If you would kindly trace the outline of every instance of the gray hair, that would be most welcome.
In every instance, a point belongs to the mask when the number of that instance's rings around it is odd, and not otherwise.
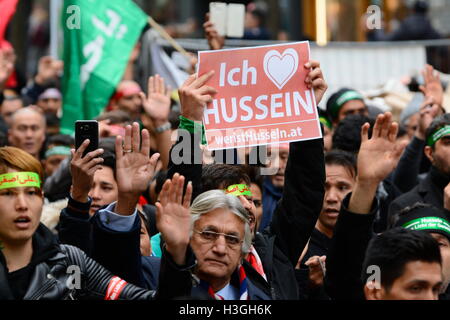
[[[211,190],[197,195],[190,208],[192,217],[191,220],[191,236],[192,238],[194,224],[203,215],[220,208],[229,210],[244,222],[244,237],[242,245],[242,252],[246,253],[250,252],[252,242],[252,238],[248,216],[246,209],[242,205],[239,199],[235,196],[226,194],[221,190]]]

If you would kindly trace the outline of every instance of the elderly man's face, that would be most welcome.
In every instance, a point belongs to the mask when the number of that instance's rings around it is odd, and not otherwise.
[[[12,119],[12,124],[9,133],[9,141],[12,146],[17,147],[27,152],[36,157],[38,157],[45,139],[45,121],[42,116],[37,113],[31,112],[27,112],[14,115]]]
[[[201,279],[209,283],[215,291],[222,289],[230,280],[233,273],[241,262],[242,256],[242,241],[244,238],[245,226],[243,221],[237,216],[228,210],[218,208],[202,216],[194,225],[194,229],[190,244],[194,252],[197,259],[197,264],[196,275]],[[238,238],[239,242],[235,243],[221,235],[216,238],[203,235],[198,232],[210,231],[236,237]]]

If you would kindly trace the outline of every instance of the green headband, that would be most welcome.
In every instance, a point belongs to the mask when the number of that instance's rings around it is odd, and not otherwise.
[[[446,125],[435,132],[428,138],[427,142],[428,146],[432,146],[440,139],[445,136],[450,134],[450,125]]]
[[[330,121],[327,118],[323,117],[319,117],[319,121],[325,126],[329,128],[330,130],[332,129],[332,125]]]
[[[14,172],[12,173],[8,173],[0,175],[0,190],[9,188],[26,187],[35,187],[40,188],[40,178],[38,174],[34,172]]]
[[[403,225],[404,228],[414,230],[439,230],[444,232],[449,235],[450,235],[450,224],[445,220],[441,218],[437,217],[426,217],[422,218],[418,218],[408,222]]]
[[[252,194],[249,188],[246,184],[234,184],[236,185],[231,185],[226,188],[225,191],[226,194],[229,194],[237,196],[243,195],[244,196],[252,196]]]
[[[47,158],[54,155],[65,155],[70,156],[71,154],[71,150],[69,147],[63,146],[56,146],[46,151],[45,156],[45,158]]]
[[[331,111],[332,115],[336,118],[342,106],[347,102],[353,100],[360,100],[364,101],[364,99],[362,95],[355,91],[351,90],[346,92],[342,95],[333,103],[331,107]]]

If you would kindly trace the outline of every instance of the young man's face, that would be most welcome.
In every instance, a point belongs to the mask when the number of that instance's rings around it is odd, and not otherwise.
[[[355,182],[352,174],[348,168],[338,165],[332,164],[332,165],[325,165],[326,173],[325,192],[322,209],[318,220],[319,230],[323,230],[325,229],[332,233],[338,217],[342,202],[347,194],[352,191]]]
[[[450,242],[448,238],[438,233],[430,233],[433,237],[438,243],[440,250],[442,261],[442,270],[444,278],[444,283],[447,284],[450,282]]]
[[[0,189],[0,241],[14,245],[19,245],[30,240],[39,225],[43,203],[43,198],[41,193],[36,187],[21,187],[17,188]],[[15,172],[17,171],[9,168],[8,172]]]
[[[338,115],[338,119],[335,121],[335,125],[341,121],[346,117],[350,115],[357,114],[368,116],[368,110],[366,106],[363,101],[359,100],[350,100],[343,105],[339,111]]]
[[[91,216],[99,209],[103,206],[111,203],[118,200],[118,189],[116,180],[115,180],[112,168],[103,165],[101,170],[97,170],[94,175],[94,181],[93,186],[90,191],[89,195],[92,199],[92,204],[90,210],[90,214]]]
[[[438,298],[443,281],[442,268],[440,264],[436,262],[432,263],[419,261],[410,261],[405,266],[402,275],[394,281],[391,288],[388,290],[382,286],[380,290],[369,290],[365,289],[366,298],[369,300],[437,300]]]
[[[68,155],[62,155],[56,154],[48,157],[44,160],[42,162],[44,169],[45,172],[45,176],[48,177],[52,175],[59,167],[62,161],[68,157]]]
[[[220,289],[229,282],[233,273],[239,264],[242,258],[242,241],[244,238],[245,226],[243,221],[237,216],[228,210],[219,208],[201,216],[199,220],[195,222],[190,244],[197,259],[197,265],[196,274],[199,278],[208,282],[213,288]],[[241,242],[234,244],[229,243],[222,234],[216,240],[207,239],[197,232],[208,231],[236,236]]]
[[[250,190],[252,193],[253,199],[253,203],[255,207],[255,226],[259,226],[262,218],[263,213],[262,200],[262,192],[258,185],[254,183],[250,183]]]

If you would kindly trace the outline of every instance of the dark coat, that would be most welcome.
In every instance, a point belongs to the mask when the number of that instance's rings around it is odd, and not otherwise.
[[[436,167],[432,166],[428,174],[423,181],[420,182],[415,188],[399,197],[392,202],[389,208],[389,220],[391,223],[395,215],[401,210],[408,206],[411,206],[418,202],[430,204],[438,208],[443,208],[443,190],[450,182],[450,177],[440,172]],[[450,219],[449,211],[446,218]]]
[[[363,283],[361,278],[362,266],[367,248],[370,240],[374,234],[372,231],[372,225],[378,209],[378,201],[373,201],[370,214],[356,214],[349,211],[348,206],[351,195],[351,193],[346,197],[342,203],[341,208],[335,228],[330,248],[328,252],[326,264],[326,275],[324,281],[325,290],[330,297],[334,300],[364,300]]]
[[[81,203],[69,198],[69,203],[67,208],[63,209],[61,213],[58,234],[61,242],[78,247],[84,251],[92,258],[104,266],[108,270],[129,282],[144,288],[151,289],[157,289],[160,264],[160,259],[155,257],[147,257],[141,256],[140,247],[140,237],[141,219],[136,219],[131,230],[127,232],[117,232],[106,227],[101,223],[98,213],[89,219],[89,213],[90,201],[87,203]]]
[[[58,244],[53,240],[54,236],[42,223],[33,236],[33,255],[32,262],[25,268],[29,268],[30,279],[22,298],[28,300],[104,299],[109,285],[114,277],[111,273],[76,247]],[[188,266],[177,267],[171,257],[165,252],[162,259],[160,278],[161,288],[158,292],[145,290],[127,283],[117,298],[121,300],[140,299],[171,299],[189,294],[192,288],[189,269],[193,266],[194,258],[190,250],[187,255]],[[12,295],[12,284],[6,266],[5,259],[0,250],[0,300],[18,299]],[[68,272],[70,266],[79,266],[81,279],[79,288],[75,285],[71,286],[74,282],[69,278],[75,273]]]

